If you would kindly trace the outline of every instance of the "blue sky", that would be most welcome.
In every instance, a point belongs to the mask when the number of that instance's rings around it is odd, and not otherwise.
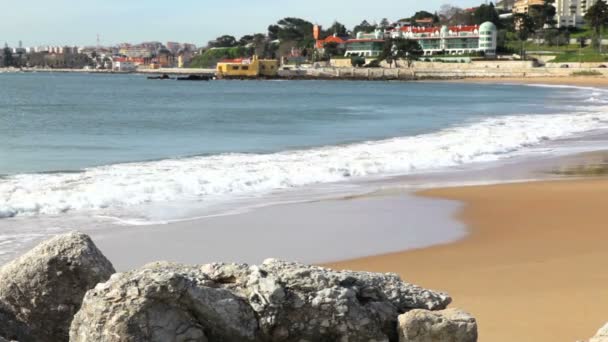
[[[123,42],[137,42],[149,40],[190,42],[201,45],[221,34],[230,34],[238,37],[246,33],[265,32],[268,25],[286,16],[300,17],[326,26],[338,19],[350,28],[364,19],[379,21],[384,17],[394,20],[410,16],[417,10],[436,11],[444,3],[462,7],[473,7],[484,0],[383,0],[379,1],[349,0],[312,0],[298,1],[272,0],[233,0],[229,1],[187,0],[175,1],[161,0],[29,0],[25,1],[12,1],[9,7],[0,11],[0,43],[5,41],[14,46],[21,39],[25,46],[45,44],[76,45],[94,45],[99,32],[102,44],[113,44]]]

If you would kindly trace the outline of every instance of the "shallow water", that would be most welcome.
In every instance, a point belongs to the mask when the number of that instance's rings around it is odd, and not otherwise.
[[[603,141],[586,141],[586,135],[608,129],[606,90],[582,87],[431,83],[314,81],[237,81],[193,82],[151,81],[138,75],[39,74],[0,74],[0,198],[0,259],[13,255],[25,245],[50,234],[73,229],[102,230],[109,227],[158,225],[237,213],[277,203],[298,202],[367,193],[394,184],[394,177],[417,175],[400,181],[417,188],[447,179],[426,176],[456,170],[469,172],[470,177],[455,176],[456,182],[492,181],[503,176],[486,177],[478,169],[499,161],[597,149]],[[440,243],[463,232],[455,222],[443,232],[424,239]],[[444,210],[436,219],[446,222],[454,212]],[[370,224],[365,232],[372,234],[374,226]]]
[[[178,219],[185,215],[171,215],[176,203],[210,207],[244,197],[259,197],[274,191],[374,177],[422,172],[501,159],[547,141],[608,127],[608,113],[604,108],[605,91],[591,88],[543,87],[506,85],[381,82],[298,81],[237,81],[193,82],[151,81],[140,75],[39,74],[7,74],[0,77],[0,173],[5,175],[0,181],[0,217],[58,215],[84,211],[126,219],[144,220],[150,215],[137,210],[142,206],[151,206],[166,214],[162,219]]]

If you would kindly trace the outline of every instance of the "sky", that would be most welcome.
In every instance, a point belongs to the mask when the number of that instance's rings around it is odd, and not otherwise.
[[[486,1],[482,0],[322,0],[291,1],[283,0],[232,0],[228,1],[188,0],[51,0],[30,0],[26,1],[12,1],[10,6],[0,10],[0,42],[15,46],[22,40],[24,46],[47,45],[95,45],[98,33],[102,45],[111,45],[123,42],[135,43],[145,41],[176,41],[203,45],[218,36],[228,34],[238,37],[252,33],[265,33],[267,26],[284,17],[299,17],[326,26],[337,20],[351,28],[363,20],[378,21],[385,17],[394,20],[412,16],[418,10],[436,11],[445,3],[460,7],[472,7]]]

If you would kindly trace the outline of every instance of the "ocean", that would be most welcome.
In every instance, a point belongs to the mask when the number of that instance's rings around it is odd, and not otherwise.
[[[228,81],[194,82],[154,81],[140,75],[121,75],[25,73],[0,75],[0,236],[3,223],[14,231],[15,222],[40,222],[46,218],[66,220],[77,216],[116,220],[126,225],[142,225],[205,216],[205,207],[215,216],[249,203],[257,203],[278,193],[292,194],[314,189],[327,193],[336,188],[347,194],[360,181],[473,166],[538,152],[538,147],[548,143],[608,129],[607,91],[595,88],[423,82],[295,81]]]

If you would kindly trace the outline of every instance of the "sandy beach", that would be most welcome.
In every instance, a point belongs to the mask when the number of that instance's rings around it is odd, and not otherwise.
[[[506,341],[574,341],[589,337],[608,320],[608,276],[604,272],[608,264],[608,249],[604,248],[608,235],[605,220],[605,196],[608,191],[608,179],[587,179],[438,189],[422,192],[423,196],[462,201],[466,204],[459,218],[469,225],[472,234],[461,242],[414,251],[367,258],[328,265],[336,268],[399,273],[403,278],[428,287],[448,291],[455,299],[454,306],[467,309],[478,318],[480,326],[480,341]]]

